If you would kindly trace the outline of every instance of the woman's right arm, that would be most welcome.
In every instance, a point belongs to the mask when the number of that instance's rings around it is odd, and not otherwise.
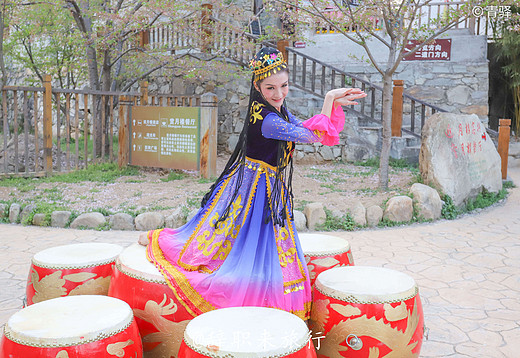
[[[320,142],[321,138],[319,135],[304,127],[284,120],[274,113],[270,113],[263,119],[262,128],[262,134],[265,138],[304,143],[309,143]]]

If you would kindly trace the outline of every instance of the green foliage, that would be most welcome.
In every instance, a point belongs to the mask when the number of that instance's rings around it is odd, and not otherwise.
[[[54,182],[76,183],[84,181],[112,183],[118,178],[124,176],[133,176],[139,174],[139,170],[137,167],[129,166],[125,168],[119,169],[117,163],[102,163],[90,165],[87,169],[79,170],[64,174],[56,175],[48,178],[42,179],[43,181]]]
[[[507,196],[507,189],[504,188],[497,193],[492,193],[485,190],[481,193],[473,200],[469,200],[466,205],[466,209],[468,212],[476,209],[485,208],[490,206],[503,199]]]
[[[160,180],[164,182],[167,182],[177,180],[181,180],[187,178],[187,174],[181,171],[173,170],[171,170],[167,178],[161,178]]]
[[[186,200],[188,207],[195,208],[199,206],[200,204],[200,198],[190,198],[192,197],[186,199]]]
[[[217,178],[216,177],[206,178],[201,177],[196,181],[200,184],[204,184],[211,183],[215,182]]]
[[[316,229],[322,231],[352,231],[355,229],[356,225],[353,219],[349,213],[344,215],[339,218],[333,216],[331,211],[326,208],[325,207],[326,219],[324,223],[316,226]]]
[[[359,166],[363,166],[367,167],[378,168],[379,166],[379,158],[377,157],[372,157],[374,158],[370,158],[364,161],[358,161],[353,163],[354,165]]]
[[[169,210],[174,208],[174,206],[155,205],[154,205],[148,208],[147,211],[162,211]]]
[[[413,219],[409,222],[397,222],[386,219],[388,218],[384,218],[378,223],[377,227],[381,228],[390,227],[394,227],[406,225],[411,223],[415,221]]]
[[[498,60],[503,60],[505,64],[501,69],[505,76],[504,80],[512,90],[512,94],[514,105],[514,117],[512,127],[517,136],[520,132],[520,61],[517,60],[520,58],[520,7],[512,5],[511,8],[512,15],[506,25],[507,25],[502,34],[502,38],[496,39],[496,56]]]
[[[66,11],[61,7],[51,2],[34,3],[30,6],[15,6],[12,14],[9,35],[6,37],[4,51],[16,63],[25,68],[32,70],[40,79],[30,76],[26,76],[25,81],[29,84],[39,84],[43,74],[48,74],[59,82],[60,87],[67,88],[73,88],[78,83],[86,79],[85,53],[83,49],[84,40],[74,28],[74,21],[70,11]]]
[[[503,184],[503,188],[508,189],[514,188],[517,186],[511,181],[505,181]]]
[[[442,199],[444,203],[441,210],[441,217],[445,219],[452,220],[456,218],[460,213],[459,209],[454,205],[452,198],[448,195],[443,195]]]
[[[95,230],[98,231],[107,231],[111,229],[111,225],[110,225],[109,221],[107,221],[103,224],[98,226]]]
[[[57,211],[63,211],[69,209],[64,206],[54,202],[51,203],[47,202],[37,202],[34,209],[22,220],[21,225],[32,225],[33,219],[34,219],[34,215],[39,214],[44,214],[45,216],[41,226],[49,226],[51,222],[51,216],[52,212]]]
[[[379,189],[365,188],[355,189],[356,192],[371,196],[375,196],[379,191]]]
[[[98,212],[104,215],[105,216],[109,216],[115,214],[109,209],[111,208],[94,208],[90,209],[90,212]]]

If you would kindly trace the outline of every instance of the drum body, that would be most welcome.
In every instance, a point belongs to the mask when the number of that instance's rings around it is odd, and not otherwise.
[[[154,265],[147,260],[145,246],[134,244],[122,251],[117,259],[109,290],[109,296],[118,298],[128,303],[133,310],[135,317],[143,342],[143,346],[146,357],[161,358],[177,357],[180,345],[182,341],[185,328],[188,323],[193,317],[177,299],[162,275]]]
[[[101,357],[138,358],[142,357],[142,345],[137,325],[133,317],[130,307],[123,301],[105,296],[89,295],[62,297],[49,300],[26,307],[13,315],[6,324],[0,347],[0,358],[22,357],[41,358],[80,358]]]
[[[188,325],[184,334],[184,339],[180,348],[179,357],[187,358],[214,357],[234,357],[238,358],[271,357],[307,358],[316,357],[315,348],[310,341],[309,331],[304,321],[295,315],[281,310],[263,307],[232,307],[215,310],[205,313],[193,319]]]
[[[322,272],[333,267],[340,266],[351,266],[355,264],[349,242],[344,239],[330,235],[306,233],[298,234],[303,252],[305,256],[310,277],[311,286],[313,286],[318,275]]]
[[[27,305],[59,297],[73,295],[107,295],[112,272],[112,267],[117,257],[123,249],[120,245],[101,243],[82,243],[55,247],[44,250],[36,254],[32,259],[26,291]]]
[[[403,358],[419,357],[424,330],[424,321],[422,307],[417,285],[411,277],[401,272],[377,267],[352,266],[350,267],[337,267],[322,273],[317,278],[313,293],[313,303],[310,324],[319,357],[382,357],[388,355]]]

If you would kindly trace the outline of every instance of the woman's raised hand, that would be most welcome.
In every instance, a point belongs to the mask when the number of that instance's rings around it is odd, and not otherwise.
[[[326,96],[333,97],[335,105],[340,105],[345,106],[359,104],[353,100],[357,99],[362,98],[367,96],[365,92],[358,88],[337,88],[339,89],[330,90]]]

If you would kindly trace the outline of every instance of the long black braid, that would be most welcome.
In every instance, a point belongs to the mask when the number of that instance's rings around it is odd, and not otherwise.
[[[260,92],[254,87],[254,76],[252,77],[247,116],[237,144],[224,169],[216,181],[212,185],[201,201],[201,207],[205,206],[214,193],[218,186],[223,180],[231,175],[238,175],[235,185],[234,191],[225,209],[220,215],[214,226],[216,226],[228,217],[233,203],[243,182],[248,135],[249,124],[252,113],[252,105],[254,101],[264,104],[267,110],[274,112],[282,118],[288,121],[288,112],[283,104],[280,112],[265,100]],[[287,218],[286,212],[287,204],[290,203],[290,213],[291,219],[293,218],[292,207],[292,182],[293,168],[292,153],[287,152],[290,143],[284,141],[278,141],[276,174],[274,184],[270,196],[267,201],[264,209],[266,214],[265,219],[266,224],[271,218],[274,224],[279,225],[283,227]]]

